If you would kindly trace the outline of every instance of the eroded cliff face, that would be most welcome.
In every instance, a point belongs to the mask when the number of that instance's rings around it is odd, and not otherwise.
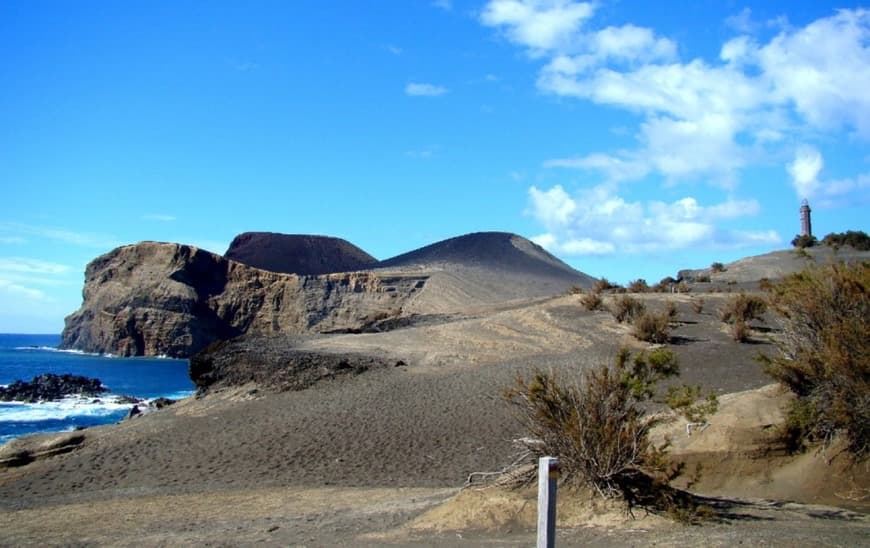
[[[257,269],[187,245],[150,242],[121,247],[92,261],[86,269],[82,308],[66,318],[60,346],[91,352],[109,353],[122,356],[156,356],[187,357],[213,342],[245,333],[275,333],[298,334],[359,329],[380,318],[399,314],[402,308],[426,284],[427,276],[387,276],[364,272],[307,276],[281,274]]]

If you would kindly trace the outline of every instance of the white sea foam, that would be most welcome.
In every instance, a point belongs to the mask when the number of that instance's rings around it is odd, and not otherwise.
[[[73,396],[68,396],[61,400],[55,401],[34,403],[16,402],[3,402],[0,406],[0,422],[34,422],[48,420],[65,420],[70,418],[87,416],[96,417],[109,415],[118,411],[131,408],[131,403],[121,403],[116,395],[109,395],[104,397],[96,398]]]
[[[76,349],[62,349],[54,347],[44,346],[19,346],[14,348],[14,350],[23,351],[40,351],[62,353],[81,355],[93,356],[114,357],[109,354],[91,353]]]

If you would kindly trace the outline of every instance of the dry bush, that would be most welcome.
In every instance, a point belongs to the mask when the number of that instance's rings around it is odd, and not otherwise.
[[[604,497],[621,497],[631,506],[638,504],[665,511],[676,519],[694,521],[703,511],[687,493],[678,492],[667,485],[683,468],[679,465],[668,464],[666,458],[667,442],[658,447],[649,440],[650,430],[661,420],[660,415],[646,415],[643,409],[653,397],[659,382],[680,375],[676,355],[665,348],[633,356],[623,348],[612,365],[602,365],[585,370],[582,385],[567,385],[560,382],[555,373],[535,370],[529,379],[518,375],[513,387],[505,391],[505,398],[516,407],[521,421],[529,433],[527,447],[534,457],[555,456],[559,459],[562,483],[589,485]],[[680,402],[684,408],[691,408],[696,404],[686,396]]]
[[[743,319],[739,318],[733,322],[730,327],[730,334],[733,340],[742,343],[748,342],[750,339],[751,330],[748,324]]]
[[[793,448],[798,448],[809,442],[830,442],[836,434],[843,434],[851,451],[862,458],[870,454],[870,297],[870,262],[859,264],[834,264],[824,267],[812,267],[800,273],[788,276],[771,290],[771,307],[780,317],[782,335],[778,342],[779,355],[774,357],[762,356],[766,372],[793,392],[797,397],[788,415],[785,433]]]
[[[572,285],[568,290],[568,294],[571,295],[583,294],[584,292],[583,288],[581,286],[577,285]]]
[[[650,291],[650,288],[646,280],[642,279],[638,279],[630,282],[627,288],[628,292],[635,293],[644,293]]]
[[[670,317],[666,312],[658,313],[645,311],[633,318],[632,323],[633,327],[632,334],[639,340],[652,343],[661,344],[667,343],[670,338]]]
[[[676,321],[678,314],[675,302],[668,300],[664,306],[663,313],[668,317],[671,322]]]
[[[592,292],[598,293],[619,287],[618,285],[612,283],[605,278],[601,278],[594,283],[591,289]]]
[[[589,311],[603,310],[604,308],[603,300],[598,292],[584,294],[580,299],[580,301],[584,308]]]
[[[616,298],[611,305],[611,311],[615,319],[620,323],[627,321],[632,321],[632,319],[642,314],[645,310],[645,306],[643,302],[633,297],[627,295],[623,295]]]
[[[739,320],[747,323],[755,319],[761,319],[762,315],[766,312],[767,306],[765,301],[762,297],[755,295],[748,295],[742,292],[729,298],[721,311],[720,316],[723,322],[730,323],[734,323]]]
[[[655,292],[670,292],[672,287],[677,284],[677,280],[672,277],[667,276],[654,285],[651,290]]]
[[[697,314],[701,314],[703,310],[705,302],[703,298],[692,298],[690,302],[693,311]]]

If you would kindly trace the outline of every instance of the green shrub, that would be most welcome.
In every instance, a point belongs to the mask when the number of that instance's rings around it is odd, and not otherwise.
[[[712,272],[719,273],[727,271],[723,263],[719,262],[713,262],[711,265],[710,269]]]
[[[842,434],[854,454],[865,458],[870,452],[870,297],[870,263],[847,265],[843,263],[811,268],[786,277],[771,289],[771,307],[780,317],[782,334],[777,343],[779,356],[761,356],[766,372],[793,392],[797,397],[787,420],[786,437],[790,437],[793,446],[808,442],[829,442],[838,434]]]
[[[643,302],[633,297],[626,295],[621,295],[614,300],[611,306],[611,311],[615,319],[620,323],[627,321],[631,321],[645,311],[645,306]]]
[[[823,237],[822,244],[833,247],[838,248],[844,245],[850,246],[857,250],[866,251],[870,250],[870,237],[863,231],[850,231],[842,233],[831,233]]]
[[[670,408],[681,413],[685,417],[688,422],[695,423],[706,422],[709,416],[713,415],[718,409],[718,398],[715,392],[711,391],[702,399],[701,387],[682,384],[669,387],[665,401]]]
[[[799,249],[803,249],[814,246],[818,243],[817,239],[813,236],[809,235],[797,235],[791,242],[792,246]]]

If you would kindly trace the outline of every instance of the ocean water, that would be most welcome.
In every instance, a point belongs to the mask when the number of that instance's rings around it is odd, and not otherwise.
[[[122,419],[133,405],[117,402],[117,396],[125,395],[143,399],[162,397],[178,399],[194,393],[194,384],[189,380],[187,360],[155,358],[123,358],[57,350],[60,340],[60,335],[36,335],[0,334],[0,384],[7,385],[17,380],[29,381],[41,373],[72,374],[98,378],[109,391],[98,398],[67,398],[61,401],[36,403],[0,402],[0,444],[28,433],[68,431],[83,427],[114,423]]]

